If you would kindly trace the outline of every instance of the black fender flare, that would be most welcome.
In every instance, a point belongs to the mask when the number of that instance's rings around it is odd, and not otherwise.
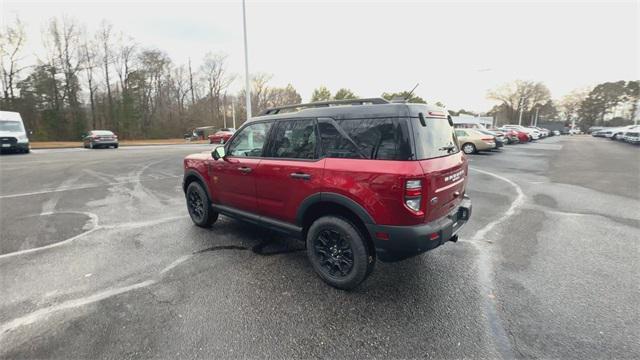
[[[304,199],[298,208],[296,215],[296,224],[302,227],[305,212],[313,205],[319,202],[328,202],[340,205],[350,210],[354,213],[366,224],[375,224],[375,222],[368,212],[359,204],[353,200],[343,195],[329,192],[322,192],[311,195]]]
[[[210,201],[211,201],[211,195],[207,183],[200,173],[195,170],[191,169],[190,169],[186,171],[185,171],[183,179],[183,190],[186,194],[187,185],[186,180],[190,177],[194,177],[198,179],[202,184],[207,195]]]

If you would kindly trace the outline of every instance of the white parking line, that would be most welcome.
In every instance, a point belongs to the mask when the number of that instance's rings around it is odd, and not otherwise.
[[[0,259],[11,257],[44,250],[60,246],[71,242],[77,239],[85,236],[101,228],[98,222],[98,217],[95,213],[76,211],[61,211],[63,212],[47,213],[43,213],[39,215],[67,214],[80,214],[88,216],[92,225],[91,229],[67,239],[62,241],[39,247],[22,250],[8,253],[4,254],[0,254]]]
[[[496,178],[509,184],[515,188],[517,196],[505,213],[499,218],[489,223],[475,233],[470,242],[478,251],[478,281],[483,289],[482,296],[482,300],[486,317],[489,323],[489,330],[492,335],[496,349],[501,355],[501,357],[509,359],[515,358],[509,337],[500,317],[498,313],[497,304],[497,298],[494,290],[495,286],[493,280],[493,268],[489,252],[486,247],[480,245],[485,238],[487,234],[497,226],[516,214],[517,209],[525,203],[525,196],[519,185],[507,178],[484,170],[470,167],[470,170]]]
[[[53,313],[60,311],[78,307],[97,302],[111,297],[117,295],[155,284],[158,280],[147,280],[135,284],[123,287],[111,289],[85,297],[71,300],[55,305],[37,310],[24,316],[12,320],[0,326],[0,337],[13,330],[19,327],[31,324],[49,316]]]
[[[21,197],[38,195],[58,192],[79,190],[112,186],[119,185],[134,183],[154,181],[179,178],[184,175],[177,175],[175,176],[170,176],[158,177],[153,179],[128,181],[116,182],[100,184],[94,184],[82,185],[70,187],[63,187],[32,192],[14,194],[0,195],[0,199]]]

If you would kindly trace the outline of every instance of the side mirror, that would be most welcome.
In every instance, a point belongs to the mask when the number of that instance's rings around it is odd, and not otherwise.
[[[218,146],[213,150],[211,154],[213,159],[215,160],[224,159],[225,155],[225,150],[223,146]]]

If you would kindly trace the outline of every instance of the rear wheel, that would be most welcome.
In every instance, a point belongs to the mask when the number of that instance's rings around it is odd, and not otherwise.
[[[345,219],[332,216],[326,216],[318,219],[311,225],[307,234],[306,244],[308,257],[315,271],[327,284],[340,289],[353,289],[363,282],[373,269],[374,258],[369,256],[364,239],[355,225]]]
[[[465,154],[471,154],[476,152],[476,148],[474,144],[470,143],[465,143],[464,145],[463,143],[462,149]]]
[[[206,192],[200,183],[195,181],[190,183],[185,194],[189,214],[193,222],[198,226],[208,228],[218,219],[218,213],[213,211],[211,208],[209,199]]]
[[[117,144],[116,144],[114,145],[114,149],[116,149],[120,146]]]

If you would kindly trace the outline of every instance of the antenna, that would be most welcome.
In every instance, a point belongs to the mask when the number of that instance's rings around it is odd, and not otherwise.
[[[416,83],[416,84],[412,90],[408,93],[406,100],[408,101],[409,99],[412,95],[415,90],[419,85],[419,83]]]

